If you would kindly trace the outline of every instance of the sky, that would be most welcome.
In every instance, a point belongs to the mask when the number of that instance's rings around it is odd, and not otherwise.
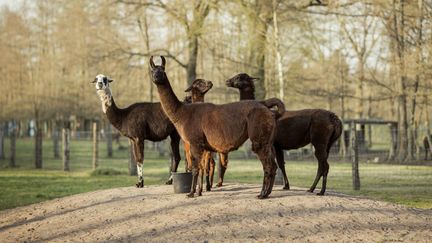
[[[17,8],[23,1],[24,0],[0,0],[0,7],[5,5],[9,6],[9,8],[13,10]]]

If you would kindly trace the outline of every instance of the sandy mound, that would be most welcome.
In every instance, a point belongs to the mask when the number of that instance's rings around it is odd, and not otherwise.
[[[432,210],[420,210],[378,201],[351,197],[331,192],[326,196],[322,197],[297,189],[282,192],[278,185],[268,200],[255,199],[261,186],[232,184],[205,194],[201,197],[189,199],[183,194],[173,194],[172,186],[154,186],[138,189],[131,187],[105,190],[81,194],[0,212],[0,238],[2,242],[47,241],[165,241],[267,241],[328,241],[332,240],[345,241],[432,241]]]

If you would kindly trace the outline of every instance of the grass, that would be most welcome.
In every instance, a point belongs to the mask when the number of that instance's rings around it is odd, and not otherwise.
[[[18,139],[17,144],[17,162],[18,168],[7,168],[8,160],[0,160],[0,210],[29,204],[74,194],[96,190],[116,187],[131,186],[136,182],[136,177],[127,175],[128,150],[115,150],[113,159],[105,157],[106,149],[103,143],[100,144],[100,168],[92,172],[91,157],[91,142],[87,140],[73,140],[71,146],[71,172],[63,172],[61,160],[53,159],[49,139],[44,144],[44,169],[40,170],[33,169],[33,141],[29,139]],[[429,184],[432,180],[432,166],[415,166],[360,163],[361,191],[353,191],[351,184],[351,167],[350,163],[330,162],[330,173],[328,179],[328,190],[346,193],[351,195],[362,196],[420,208],[432,208],[432,188]],[[251,183],[262,183],[262,168],[260,162],[256,160],[240,160],[241,153],[237,152],[232,155],[229,165],[226,175],[226,182]],[[168,167],[169,163],[167,158],[160,159],[156,152],[147,148],[144,169],[145,185],[152,185],[163,184],[168,176]],[[314,180],[317,165],[315,161],[287,161],[287,170],[291,186],[308,188]],[[184,165],[182,161],[179,167],[181,172]]]

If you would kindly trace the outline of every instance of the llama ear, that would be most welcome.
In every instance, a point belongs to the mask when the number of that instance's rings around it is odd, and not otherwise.
[[[166,61],[164,57],[165,56],[160,56],[161,60],[161,64],[164,68],[165,67]]]
[[[151,69],[154,69],[155,67],[155,65],[153,61],[153,56],[151,56],[150,59],[150,65]]]
[[[193,85],[191,85],[183,92],[188,92],[192,90]]]
[[[109,83],[113,82],[113,79],[109,78],[107,78],[107,79]]]
[[[97,82],[97,78],[94,79],[94,80],[89,83],[96,83]]]
[[[260,78],[252,77],[250,77],[250,80],[260,80]]]

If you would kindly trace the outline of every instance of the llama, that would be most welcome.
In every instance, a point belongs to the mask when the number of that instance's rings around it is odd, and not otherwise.
[[[96,89],[102,103],[102,109],[109,121],[121,134],[129,138],[133,147],[133,152],[137,166],[138,180],[136,187],[141,188],[144,186],[143,173],[144,149],[144,140],[149,140],[154,142],[163,140],[170,136],[171,140],[171,147],[173,155],[171,163],[171,171],[176,173],[179,162],[181,159],[179,151],[179,147],[180,137],[174,126],[166,116],[163,111],[160,103],[135,103],[124,109],[118,108],[111,93],[110,84],[113,80],[100,73],[91,83],[95,83]],[[172,184],[172,178],[170,177],[165,184]]]
[[[196,79],[184,92],[191,92],[190,98],[184,98],[186,99],[191,103],[204,102],[204,97],[207,92],[213,87],[213,82],[201,79]],[[208,151],[206,151],[203,156],[203,160],[205,161],[206,187],[206,191],[211,191],[213,184],[213,179],[215,166],[215,162],[213,158],[212,153]],[[190,150],[190,144],[184,142],[184,147],[188,168],[192,168],[192,156]]]
[[[161,56],[162,61],[161,65],[155,65],[153,61],[153,57],[150,58],[150,64],[152,80],[157,87],[163,110],[174,125],[184,141],[190,144],[190,148],[192,156],[192,171],[193,177],[191,190],[187,197],[193,197],[196,191],[197,183],[198,185],[198,196],[202,195],[203,179],[203,169],[202,156],[204,151],[209,151],[223,153],[227,153],[237,149],[249,138],[252,143],[252,149],[258,156],[263,166],[264,176],[262,189],[258,197],[259,199],[267,198],[272,190],[277,167],[275,162],[273,150],[273,142],[275,131],[277,116],[282,115],[285,109],[283,103],[279,100],[274,98],[260,102],[254,101],[244,101],[220,105],[208,103],[200,103],[184,104],[179,101],[172,88],[165,72],[165,58]],[[278,111],[274,114],[269,108],[277,105]]]
[[[308,191],[312,193],[315,189],[321,177],[323,178],[321,191],[316,195],[324,195],[326,189],[327,179],[327,175],[329,170],[328,157],[331,146],[340,136],[342,131],[342,123],[338,117],[332,112],[320,109],[303,109],[305,110],[286,111],[283,115],[277,122],[277,126],[274,144],[278,166],[280,168],[284,178],[284,189],[289,189],[289,182],[286,174],[283,150],[289,150],[304,147],[311,142],[315,149],[315,156],[318,161],[318,168],[315,180]],[[255,99],[254,92],[254,86],[253,82],[256,78],[251,77],[245,73],[241,73],[231,78],[226,81],[226,86],[236,88],[240,91],[240,99]]]

